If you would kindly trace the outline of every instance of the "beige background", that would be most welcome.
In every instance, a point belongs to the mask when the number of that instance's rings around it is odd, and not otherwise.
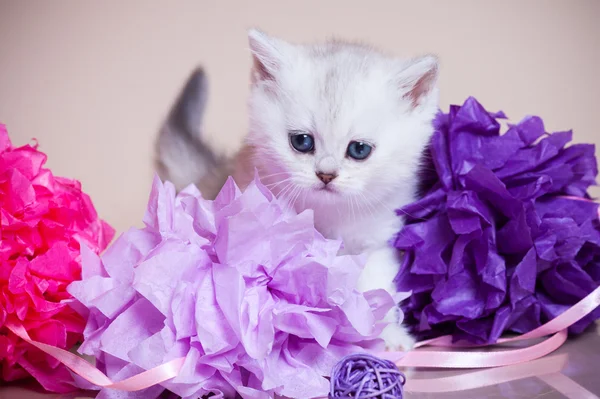
[[[460,102],[472,94],[491,110],[502,109],[515,120],[529,113],[543,116],[549,130],[574,129],[576,140],[600,143],[598,124],[600,114],[600,0],[493,1],[481,0],[428,1],[322,0],[314,1],[195,1],[137,0],[118,1],[64,0],[0,0],[0,120],[7,124],[14,143],[21,146],[35,136],[49,156],[49,164],[56,174],[80,179],[102,215],[119,230],[140,224],[152,176],[153,141],[156,131],[186,76],[198,64],[204,64],[210,76],[211,96],[206,128],[219,150],[231,149],[245,130],[249,59],[245,30],[253,25],[293,41],[311,41],[333,36],[367,41],[403,56],[432,51],[442,59],[442,106]]]

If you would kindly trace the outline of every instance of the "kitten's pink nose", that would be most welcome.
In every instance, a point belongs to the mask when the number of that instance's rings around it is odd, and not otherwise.
[[[337,174],[331,173],[327,173],[317,172],[316,174],[319,179],[325,184],[327,185],[337,177]]]

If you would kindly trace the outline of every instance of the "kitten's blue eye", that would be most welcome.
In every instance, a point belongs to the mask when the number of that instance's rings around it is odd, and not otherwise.
[[[358,160],[364,160],[369,157],[372,151],[372,146],[366,143],[358,141],[353,141],[348,145],[347,152],[347,156],[353,159]]]
[[[297,151],[301,153],[308,153],[314,150],[314,140],[313,136],[305,133],[299,132],[290,132],[290,143],[293,148]]]

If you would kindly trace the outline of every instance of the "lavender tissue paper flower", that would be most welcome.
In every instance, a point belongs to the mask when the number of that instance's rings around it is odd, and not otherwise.
[[[402,304],[406,319],[415,333],[423,338],[447,334],[476,343],[493,343],[506,331],[525,333],[552,319],[593,291],[600,283],[600,224],[598,220],[598,204],[590,201],[586,189],[595,183],[597,168],[593,144],[566,145],[572,140],[572,132],[545,133],[543,122],[539,117],[528,117],[501,134],[499,120],[506,118],[502,113],[489,113],[472,97],[461,106],[452,106],[448,114],[439,114],[435,122],[436,130],[430,145],[433,175],[429,188],[421,199],[398,212],[406,218],[407,224],[397,236],[395,246],[406,253],[397,281],[399,291],[413,290],[413,295]],[[579,333],[600,316],[600,307],[570,328],[570,333]]]
[[[377,338],[385,324],[378,322],[393,305],[393,298],[383,290],[360,293],[354,289],[362,266],[359,257],[336,256],[341,242],[324,239],[314,228],[312,212],[297,214],[287,209],[257,180],[242,194],[230,179],[214,201],[205,200],[193,186],[176,195],[173,185],[155,179],[142,230],[133,228],[120,237],[101,258],[89,251],[84,251],[82,281],[70,284],[69,292],[87,308],[88,320],[80,352],[96,357],[99,366],[112,380],[120,380],[180,357],[187,358],[177,378],[140,392],[129,393],[103,389],[98,398],[156,398],[166,389],[185,398],[213,397],[272,398],[277,395],[293,398],[326,396],[329,389],[328,376],[333,365],[343,356],[369,349],[380,351],[382,342]]]

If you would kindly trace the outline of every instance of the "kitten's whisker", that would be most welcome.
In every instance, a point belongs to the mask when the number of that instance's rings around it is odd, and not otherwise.
[[[423,218],[418,218],[412,215],[400,208],[399,207],[397,211],[392,209],[381,200],[381,199],[367,191],[365,191],[365,193],[370,195],[370,197],[377,201],[377,202],[387,210],[392,213],[397,214],[397,212],[400,212],[409,217],[414,219],[421,220],[426,220]],[[389,189],[385,191],[392,192],[396,190]]]
[[[353,205],[356,205],[356,211],[359,217],[361,217],[361,210],[362,210],[360,206],[359,205],[358,200],[355,196],[351,196]]]
[[[362,197],[357,197],[357,201],[361,206],[362,212],[365,218],[368,217],[367,212],[369,213],[372,219],[376,218],[369,203],[364,196]]]
[[[409,217],[416,220],[427,220],[424,218],[417,217],[413,215],[398,207],[397,211],[400,212]],[[386,193],[390,194],[394,193],[398,191],[398,188],[388,186],[382,190]],[[372,196],[376,199],[383,205],[385,206],[385,204],[378,198],[374,196]],[[425,207],[421,205],[421,209],[425,209]],[[396,213],[396,210],[392,212]]]
[[[297,193],[294,198],[292,204],[293,209],[295,209],[295,206],[296,202],[304,190],[303,187],[299,186],[298,185],[298,189]]]
[[[356,194],[351,194],[349,197],[354,198],[358,195],[365,199],[366,200],[368,200],[365,194],[371,194],[367,192],[359,192]],[[374,213],[370,210],[376,210],[371,201],[367,201],[370,206],[369,210],[372,216],[374,216]],[[356,205],[358,209],[364,211],[364,206],[360,206],[357,197],[356,200]],[[345,189],[350,188],[350,185],[338,184],[338,187]],[[385,208],[389,210],[388,206]],[[384,205],[385,206],[386,205],[382,203],[382,205]]]
[[[288,178],[286,179],[285,179],[277,181],[271,183],[263,184],[267,187],[271,187],[276,185],[279,184],[292,180],[292,178]]]
[[[301,187],[290,183],[291,189],[287,190],[285,194],[282,197],[285,202],[285,206],[288,208],[292,209],[291,202],[292,197],[294,196],[298,189]]]
[[[396,234],[396,236],[403,236],[406,234],[401,227],[400,229]],[[379,201],[380,204],[384,206],[386,205],[378,198],[373,195],[372,196],[372,197]],[[386,206],[386,208],[392,212],[398,217],[400,217],[401,216],[397,214],[396,211],[391,210],[390,208]],[[404,212],[404,213],[412,218],[415,218],[407,213],[409,212],[404,211],[401,209],[399,209],[400,212]],[[424,220],[426,219],[421,219]]]
[[[281,184],[289,181],[293,179],[291,177],[280,181],[268,184],[263,184],[272,191],[276,187]]]
[[[373,212],[373,205],[372,203],[367,197],[364,193],[360,192],[359,193],[364,200],[364,204],[368,207],[367,208],[373,219],[375,218],[375,216]]]
[[[373,198],[379,201],[379,203],[391,212],[392,212],[398,217],[400,216],[396,214],[396,213],[384,204],[380,199],[373,195],[371,195],[372,197]],[[404,236],[405,234],[402,228],[400,228],[400,229],[396,234],[396,236]]]
[[[274,173],[266,175],[259,175],[261,180],[262,181],[263,181],[272,177],[283,175],[287,175],[291,177],[295,176],[294,175],[293,173],[287,172],[280,172],[278,173]]]
[[[291,183],[286,183],[288,184],[284,186],[284,188],[275,196],[282,201],[285,201],[285,196],[288,191],[293,187],[293,184]]]
[[[349,199],[350,198],[346,197],[346,211],[350,212],[349,211],[350,207],[349,203]]]
[[[297,186],[296,186],[292,184],[290,189],[286,191],[285,196],[284,194],[283,198],[286,204],[286,207],[290,208],[290,201],[291,197],[295,192],[297,190]]]
[[[349,198],[352,198],[352,204],[355,205],[356,205],[356,213],[359,218],[360,218],[363,216],[362,212],[362,208],[361,208],[355,195],[353,195]]]
[[[351,209],[354,221],[355,224],[357,220],[356,218],[356,215],[354,209],[354,205],[352,201],[351,202],[352,197],[350,195],[348,198],[348,202],[350,206],[350,210]]]
[[[400,212],[405,215],[409,217],[414,218],[414,217],[404,210],[400,208],[396,210],[398,211],[396,212]],[[422,219],[420,218],[415,218],[418,219]]]
[[[296,186],[292,183],[288,183],[290,184],[287,187],[286,185],[287,189],[286,188],[285,193],[282,193],[282,197],[284,200],[289,197],[289,196],[294,189],[295,191]]]
[[[303,192],[303,188],[300,186],[298,186],[298,189],[296,193],[293,198],[291,205],[292,209],[294,209],[295,212],[296,210],[296,203],[299,197],[302,193]]]
[[[376,196],[367,191],[364,192],[364,193],[369,195],[369,199],[370,198],[378,202],[383,208],[391,213],[393,213],[395,214],[394,210],[393,210],[379,198]]]
[[[374,195],[367,191],[363,193],[370,195],[369,196],[376,201],[387,210],[394,215],[398,217],[400,217],[397,213],[385,204],[384,202]],[[401,228],[396,234],[400,236],[402,236],[406,233],[404,233]],[[400,209],[400,212],[403,212],[409,216],[412,217],[411,215],[408,215],[408,213]]]
[[[304,195],[302,201],[302,208],[305,209],[306,209],[306,201],[308,193],[309,190],[302,190],[304,191]],[[338,213],[339,211],[339,206],[338,208]]]

